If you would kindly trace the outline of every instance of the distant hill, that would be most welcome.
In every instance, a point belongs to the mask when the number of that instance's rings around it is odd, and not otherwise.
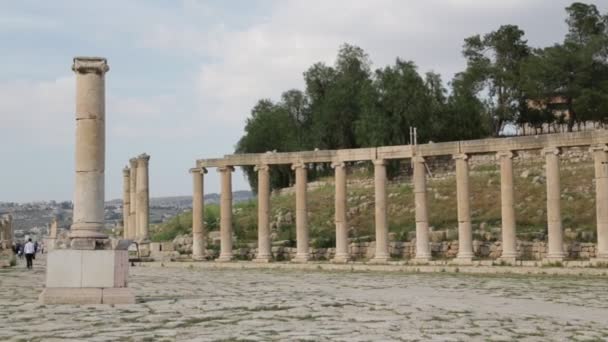
[[[192,208],[192,196],[168,196],[166,197],[154,197],[150,198],[150,207],[163,207],[186,208]],[[235,191],[233,194],[233,201],[236,203],[249,200],[255,197],[251,191]],[[219,203],[220,195],[216,193],[204,195],[205,203]],[[121,205],[122,201],[121,199],[114,199],[106,202],[106,206],[116,206]]]

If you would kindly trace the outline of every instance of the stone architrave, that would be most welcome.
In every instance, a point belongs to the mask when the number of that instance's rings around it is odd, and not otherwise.
[[[374,258],[369,262],[376,263],[386,263],[390,257],[388,249],[388,236],[387,213],[387,199],[386,186],[387,180],[385,159],[378,159],[373,160],[374,168],[375,201],[375,251]]]
[[[264,164],[255,167],[255,169],[258,173],[258,251],[254,262],[268,262],[272,261],[270,234],[269,216],[270,214],[270,181],[269,166]]]
[[[472,245],[472,232],[470,212],[469,175],[468,158],[467,154],[458,154],[453,156],[456,166],[457,203],[458,217],[458,225],[459,247],[456,262],[466,264],[471,262],[474,255]]]
[[[310,260],[309,247],[309,232],[307,224],[307,170],[305,162],[298,162],[291,165],[295,173],[296,182],[295,186],[296,190],[296,230],[297,250],[295,258],[291,261],[296,262],[306,262]]]
[[[561,215],[560,177],[559,172],[559,159],[560,149],[556,147],[550,147],[542,150],[542,154],[546,157],[546,175],[547,197],[547,214],[548,236],[548,249],[545,261],[550,262],[563,261],[565,254],[563,247],[563,233]]]
[[[344,162],[335,162],[331,165],[335,171],[335,216],[336,238],[336,251],[332,262],[337,263],[344,263],[349,261],[350,259],[348,248],[348,231],[346,211],[347,201],[347,193],[346,170]]]
[[[513,160],[514,154],[512,151],[501,151],[496,154],[500,164],[501,188],[501,199],[502,239],[502,253],[500,259],[513,264],[516,260],[517,255],[516,242],[516,228],[514,204]]]
[[[122,206],[123,212],[123,237],[126,241],[131,238],[130,235],[129,218],[131,202],[130,199],[130,171],[128,167],[123,168],[123,208]]]
[[[597,241],[596,258],[592,261],[606,263],[608,260],[608,145],[604,144],[591,146],[590,151],[594,157],[595,179],[596,201],[597,236]]]
[[[139,236],[137,230],[138,225],[136,212],[137,196],[136,187],[137,189],[137,158],[132,158],[129,160],[130,170],[130,179],[129,177],[130,185],[130,202],[129,225],[128,223],[129,231],[129,240],[138,240]]]
[[[193,239],[192,258],[195,260],[205,260],[206,238],[204,220],[204,175],[208,171],[204,168],[194,168],[190,170],[193,177],[193,221]]]
[[[221,262],[225,262],[233,260],[232,239],[232,173],[235,169],[231,166],[224,166],[217,169],[220,174],[221,182],[220,207],[220,253],[219,257],[216,261]]]
[[[72,68],[76,74],[76,166],[73,221],[70,234],[71,240],[69,248],[52,250],[47,256],[46,286],[39,298],[40,304],[130,304],[135,302],[134,294],[127,288],[128,266],[128,242],[108,239],[102,230],[104,225],[104,175],[105,153],[105,73],[109,70],[105,58],[87,57],[76,57]]]
[[[416,240],[416,250],[415,261],[420,262],[426,262],[430,260],[431,256],[429,240],[428,206],[426,183],[426,172],[425,161],[422,156],[415,156],[412,158],[413,170],[413,177],[415,201]]]
[[[149,242],[149,162],[150,156],[144,153],[137,157],[136,198],[137,199],[136,206],[137,227],[138,239],[141,243],[145,243]]]

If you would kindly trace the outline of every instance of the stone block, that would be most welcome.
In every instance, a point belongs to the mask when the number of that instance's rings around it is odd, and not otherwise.
[[[101,304],[135,304],[135,297],[131,289],[127,288],[103,288],[102,293]]]
[[[55,250],[48,253],[47,266],[47,273],[46,288],[83,288],[126,287],[128,272],[128,252],[124,250]]]
[[[39,303],[42,304],[102,304],[102,288],[45,288],[39,298]]]

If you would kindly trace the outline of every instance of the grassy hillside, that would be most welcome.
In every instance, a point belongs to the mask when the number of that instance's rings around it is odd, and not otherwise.
[[[592,240],[595,229],[595,200],[593,180],[593,163],[589,160],[571,160],[561,162],[562,215],[564,227],[579,232],[577,237],[566,234],[566,239]],[[526,240],[541,238],[546,230],[546,189],[543,158],[535,158],[518,162],[514,166],[516,215],[518,238]],[[499,237],[501,213],[500,202],[500,175],[498,166],[491,164],[470,167],[471,211],[474,231],[478,234],[493,231],[494,238]],[[373,175],[368,168],[362,167],[348,175],[348,208],[349,237],[360,239],[374,239],[374,200]],[[321,179],[321,185],[312,187],[308,192],[308,219],[312,245],[318,247],[333,247],[335,242],[333,218],[334,212],[334,193],[333,178]],[[429,177],[427,185],[429,202],[430,224],[433,230],[457,231],[456,189],[454,173],[431,169],[433,177]],[[405,241],[413,237],[415,214],[413,192],[410,176],[405,169],[400,177],[388,184],[388,208],[389,228],[396,240]],[[295,199],[292,192],[271,197],[271,220],[275,240],[295,240]],[[234,230],[239,244],[257,241],[257,203],[254,199],[234,205]],[[166,224],[155,228],[154,240],[169,240],[180,234],[191,233],[191,212],[176,217]],[[215,205],[206,205],[205,214],[208,230],[213,231],[219,229],[219,207]]]

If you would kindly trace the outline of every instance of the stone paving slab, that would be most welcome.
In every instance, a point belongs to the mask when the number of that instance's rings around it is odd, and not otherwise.
[[[530,341],[565,340],[595,341],[608,339],[608,283],[605,278],[594,276],[507,275],[484,275],[457,273],[342,272],[316,270],[264,269],[211,269],[192,267],[131,267],[130,285],[137,295],[137,303],[130,305],[39,305],[36,301],[44,283],[44,266],[37,266],[29,272],[21,262],[15,269],[0,269],[0,341],[210,341],[229,340],[266,341],[279,340],[312,341]]]

